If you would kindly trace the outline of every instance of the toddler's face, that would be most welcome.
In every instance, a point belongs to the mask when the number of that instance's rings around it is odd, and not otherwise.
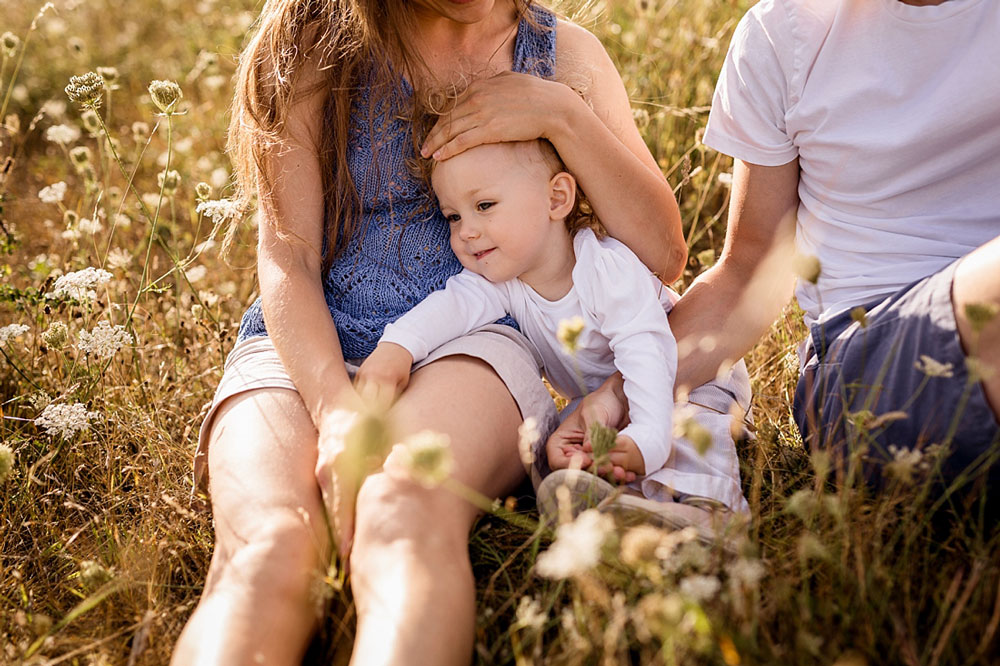
[[[438,164],[432,173],[432,183],[442,211],[450,226],[452,248],[464,267],[495,283],[519,277],[529,283],[531,274],[545,264],[547,246],[568,235],[562,220],[552,220],[549,187],[552,169],[533,142],[486,144],[468,150]]]

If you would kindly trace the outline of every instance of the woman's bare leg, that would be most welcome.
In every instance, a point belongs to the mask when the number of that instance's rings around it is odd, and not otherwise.
[[[1000,419],[1000,316],[995,317],[976,335],[971,322],[964,309],[968,304],[989,305],[1000,305],[1000,236],[980,247],[962,259],[956,270],[952,289],[953,305],[961,339],[967,352],[975,345],[975,354],[987,369],[982,383],[989,403],[998,419]]]
[[[358,496],[355,539],[351,557],[352,585],[359,619],[352,663],[367,666],[390,664],[467,664],[471,661],[475,623],[475,591],[468,551],[468,534],[478,510],[446,489],[428,490],[406,478],[394,465],[390,454],[385,471],[367,478]],[[415,372],[397,407],[398,417],[404,433],[430,429],[450,435],[455,461],[454,478],[490,497],[499,496],[513,489],[525,474],[517,453],[516,430],[521,420],[519,410],[503,383],[487,364],[463,355],[439,360]]]
[[[212,428],[208,459],[216,538],[215,548],[201,601],[186,626],[175,649],[172,664],[299,664],[319,619],[309,591],[329,553],[329,538],[314,472],[316,457],[316,430],[297,393],[286,389],[262,389],[231,397],[218,412]]]

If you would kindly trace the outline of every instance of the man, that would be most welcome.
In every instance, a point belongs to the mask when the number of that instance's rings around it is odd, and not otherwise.
[[[697,346],[680,364],[678,382],[695,387],[711,377],[726,359],[740,359],[766,330],[788,298],[792,236],[799,256],[811,258],[812,267],[795,291],[812,334],[805,349],[795,404],[796,420],[809,447],[831,447],[844,456],[862,445],[865,461],[885,462],[899,452],[943,444],[951,451],[942,467],[946,480],[981,478],[1000,448],[1000,316],[995,316],[1000,302],[1000,2],[988,0],[764,0],[750,10],[737,29],[720,77],[704,143],[735,158],[729,227],[721,260],[694,283],[669,318],[678,338],[720,331],[716,346]]]

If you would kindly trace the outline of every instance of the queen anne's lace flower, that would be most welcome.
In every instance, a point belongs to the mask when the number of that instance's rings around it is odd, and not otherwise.
[[[62,437],[68,439],[89,427],[90,420],[98,416],[97,412],[91,412],[87,410],[85,405],[81,403],[68,404],[58,403],[53,403],[48,405],[34,421],[36,425],[44,429],[49,435]]]
[[[603,546],[614,527],[612,518],[594,509],[590,509],[580,514],[573,522],[564,524],[557,529],[556,540],[547,551],[539,555],[536,564],[536,572],[541,576],[554,579],[561,579],[584,573],[592,569],[599,563]]]
[[[149,85],[148,91],[154,103],[162,113],[169,114],[175,111],[175,106],[182,96],[182,91],[178,84],[172,81],[154,80]]]
[[[11,324],[0,328],[0,345],[6,344],[10,340],[26,333],[29,329],[28,325],[18,324]]]
[[[61,349],[68,339],[68,328],[64,322],[58,321],[53,321],[45,332],[42,333],[42,338],[46,345],[53,349]]]
[[[112,276],[108,271],[91,267],[82,270],[69,273],[60,277],[56,281],[52,291],[47,295],[53,298],[69,298],[81,301],[92,300],[96,298],[95,288],[108,282]]]
[[[58,203],[62,201],[67,190],[67,184],[61,181],[45,187],[38,192],[38,196],[41,201],[45,203]]]
[[[49,141],[63,145],[67,145],[76,141],[80,136],[80,132],[78,128],[74,126],[65,124],[60,124],[49,127],[46,131],[45,138]]]
[[[95,107],[100,105],[104,84],[103,78],[97,72],[88,72],[82,75],[71,77],[69,85],[64,90],[72,101],[84,106]]]
[[[125,346],[133,344],[133,336],[121,325],[112,325],[106,320],[102,320],[91,332],[81,331],[79,336],[78,347],[82,352],[92,355],[99,359],[106,359],[110,358]]]
[[[204,201],[198,204],[196,208],[196,213],[209,217],[215,225],[220,225],[231,219],[239,218],[240,214],[240,209],[238,204],[228,199],[214,200]]]

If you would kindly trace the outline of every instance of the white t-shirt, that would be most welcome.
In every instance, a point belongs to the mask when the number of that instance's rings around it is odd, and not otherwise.
[[[465,270],[449,279],[444,289],[434,292],[387,328],[380,341],[404,346],[418,362],[427,356],[433,349],[478,327],[495,321],[509,312],[517,321],[523,333],[538,348],[549,383],[562,395],[572,400],[596,389],[617,370],[622,373],[631,422],[620,433],[631,437],[641,452],[647,474],[662,468],[670,454],[672,435],[673,387],[677,363],[677,348],[665,315],[678,297],[658,280],[625,245],[611,238],[597,239],[592,230],[579,230],[573,239],[576,263],[572,273],[573,288],[558,301],[549,301],[518,279],[496,284],[479,275]],[[560,321],[581,316],[585,324],[574,355],[570,355],[556,339]]]
[[[892,293],[914,281],[934,273],[1000,234],[1000,0],[949,0],[937,6],[910,6],[895,0],[761,0],[739,23],[718,83],[703,143],[751,164],[777,167],[798,157],[801,171],[796,242],[801,253],[818,257],[822,269],[817,286],[800,281],[796,294],[809,323]]]

